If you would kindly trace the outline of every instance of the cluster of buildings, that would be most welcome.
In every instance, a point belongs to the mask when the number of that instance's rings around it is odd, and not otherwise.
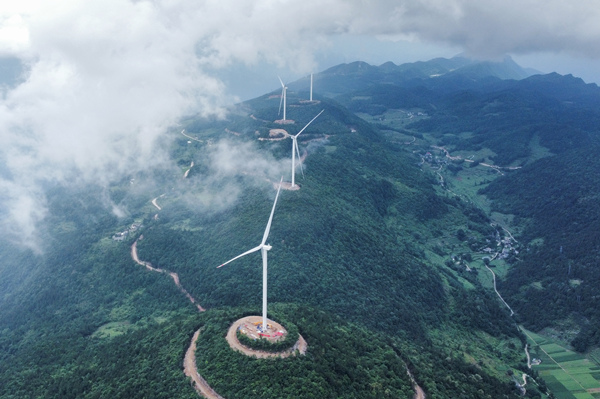
[[[122,241],[126,239],[129,234],[136,231],[142,227],[144,226],[140,223],[134,223],[125,230],[117,233],[112,236],[112,239],[116,241]]]
[[[482,249],[481,252],[489,254],[495,254],[491,260],[496,259],[507,259],[512,255],[516,256],[519,252],[516,246],[514,245],[513,240],[510,236],[500,237],[499,233],[496,233],[496,248],[487,247]]]

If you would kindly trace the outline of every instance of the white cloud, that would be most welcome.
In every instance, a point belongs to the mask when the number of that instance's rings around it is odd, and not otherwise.
[[[240,142],[223,139],[207,149],[206,156],[207,170],[194,177],[195,181],[192,188],[186,185],[187,199],[189,206],[208,213],[221,211],[236,203],[239,197],[243,192],[236,181],[236,177],[244,176],[246,180],[257,187],[266,188],[269,182],[275,185],[282,175],[289,179],[291,168],[291,159],[287,158],[277,160],[268,153],[260,149],[253,142]],[[291,139],[287,144],[291,147]]]
[[[63,7],[44,8],[38,13],[24,14],[22,19],[28,27],[28,48],[19,47],[15,52],[28,66],[28,76],[24,82],[6,94],[0,103],[0,161],[11,177],[3,177],[2,185],[15,200],[3,204],[10,212],[3,225],[25,232],[20,236],[26,240],[34,240],[32,226],[44,216],[43,194],[40,187],[46,181],[65,182],[80,181],[104,184],[147,167],[161,163],[164,159],[154,145],[160,137],[183,114],[197,111],[203,114],[223,112],[219,108],[224,100],[222,83],[198,69],[194,40],[154,4],[146,2],[133,3],[119,0],[64,3]]]
[[[339,0],[260,0],[243,2],[235,0],[65,0],[9,2],[0,8],[0,56],[18,57],[26,64],[28,73],[23,83],[6,91],[0,101],[0,173],[0,188],[8,191],[2,204],[10,214],[1,224],[21,228],[27,238],[33,238],[33,225],[44,217],[44,197],[40,187],[43,182],[92,181],[105,184],[121,176],[164,161],[155,145],[167,128],[187,113],[222,114],[221,105],[229,101],[224,86],[215,76],[220,69],[236,63],[255,65],[266,62],[301,74],[316,69],[315,54],[332,45],[331,38],[349,34],[360,36],[378,35],[382,37],[439,43],[461,47],[475,55],[495,56],[506,53],[563,52],[579,56],[600,58],[600,9],[598,1],[577,2],[529,0],[486,1],[464,0],[345,1]]]
[[[29,43],[29,38],[27,29],[20,15],[16,14],[14,15],[9,15],[5,16],[0,19],[0,55],[5,54],[3,53],[10,54],[18,53],[27,47]]]

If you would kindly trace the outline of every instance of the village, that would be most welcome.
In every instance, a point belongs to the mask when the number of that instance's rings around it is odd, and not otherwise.
[[[118,232],[111,237],[115,241],[122,241],[126,239],[130,233],[136,232],[144,226],[140,223],[133,223],[125,230]]]

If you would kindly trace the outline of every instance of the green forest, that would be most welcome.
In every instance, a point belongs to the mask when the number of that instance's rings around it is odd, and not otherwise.
[[[167,136],[171,163],[162,169],[127,177],[108,187],[48,187],[48,217],[42,229],[43,247],[36,252],[0,240],[0,398],[198,398],[183,371],[183,359],[195,331],[200,330],[196,354],[198,371],[213,389],[225,398],[413,398],[416,384],[431,398],[542,398],[550,395],[536,371],[528,368],[520,324],[533,331],[566,326],[571,347],[583,353],[599,345],[600,314],[596,308],[598,235],[598,135],[598,92],[573,78],[551,75],[510,81],[492,77],[469,80],[458,74],[433,82],[424,77],[436,71],[458,69],[464,61],[438,61],[413,68],[364,68],[356,75],[353,64],[345,66],[347,75],[332,75],[328,96],[306,103],[302,90],[288,92],[290,125],[274,123],[280,101],[270,93],[237,106],[223,121],[191,116]],[[291,140],[271,138],[269,130],[282,128],[294,135],[322,109],[324,113],[298,139],[304,169],[295,173],[300,190],[281,190],[269,237],[269,316],[287,326],[292,341],[300,333],[308,343],[307,353],[282,359],[253,359],[231,349],[224,338],[229,326],[239,317],[259,313],[262,291],[261,259],[255,252],[221,268],[217,265],[260,243],[280,177],[289,182]],[[514,232],[512,253],[504,259],[494,258],[495,245],[507,236],[499,226]],[[514,317],[494,292],[487,264],[498,273],[497,288],[515,312]],[[151,271],[132,260],[131,247],[136,242],[139,258],[164,272]],[[174,272],[184,288],[206,312],[200,312],[174,283]],[[128,211],[118,217],[107,209],[106,198]],[[521,373],[526,373],[536,381],[522,388]],[[462,157],[450,162],[439,148]]]

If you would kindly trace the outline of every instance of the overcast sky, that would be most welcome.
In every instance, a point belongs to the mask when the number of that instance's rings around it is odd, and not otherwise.
[[[547,72],[573,73],[589,82],[600,82],[600,0],[403,0],[383,1],[345,0],[150,0],[84,0],[26,1],[0,0],[0,58],[20,59],[27,71],[17,86],[0,86],[0,184],[1,228],[34,239],[36,224],[45,216],[44,195],[40,187],[43,182],[92,181],[105,185],[125,174],[165,161],[154,144],[185,113],[222,114],[222,105],[278,88],[275,72],[288,80],[341,63],[361,60],[378,65],[389,60],[398,64],[437,57],[449,57],[463,52],[474,57],[499,58],[508,53],[523,66]]]

